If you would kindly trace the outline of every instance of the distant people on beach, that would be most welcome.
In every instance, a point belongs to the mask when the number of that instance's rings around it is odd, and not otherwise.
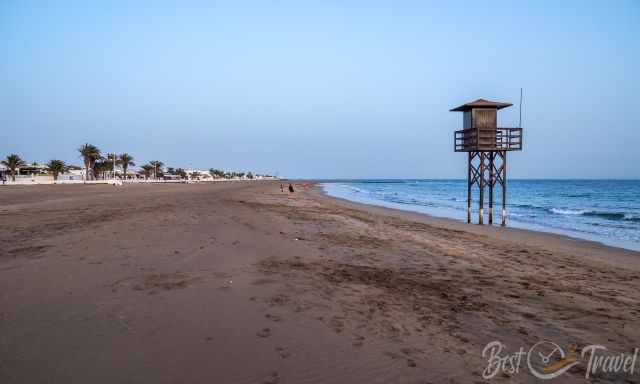
[[[282,183],[281,182],[280,189],[281,187],[281,192],[284,192],[284,188]]]
[[[288,188],[290,193],[294,193],[295,192],[292,184],[289,184]]]

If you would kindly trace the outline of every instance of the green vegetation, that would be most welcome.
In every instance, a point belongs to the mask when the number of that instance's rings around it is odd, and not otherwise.
[[[102,158],[100,150],[96,146],[86,143],[78,149],[80,155],[83,159],[85,167],[85,180],[88,180],[90,176],[89,172],[91,171],[91,179],[95,178],[94,167],[96,162]]]
[[[25,166],[26,162],[20,158],[20,156],[16,154],[11,154],[6,157],[6,159],[2,161],[2,164],[6,166],[10,170],[12,179],[12,181],[15,181],[16,170],[20,167]]]
[[[57,181],[58,179],[59,174],[63,173],[67,170],[67,166],[65,162],[61,160],[53,159],[55,160],[50,160],[47,164],[47,168],[49,172],[53,175],[54,181]]]
[[[126,180],[127,175],[127,171],[130,166],[135,166],[134,159],[134,157],[127,153],[123,153],[118,156],[119,163],[122,168],[123,172],[123,176]]]
[[[100,177],[106,178],[111,176],[127,178],[128,169],[135,166],[134,157],[128,153],[107,153],[105,158],[100,149],[96,146],[87,142],[77,149],[84,166],[83,168],[66,164],[63,160],[55,159],[49,161],[46,166],[33,162],[30,167],[18,154],[10,154],[1,162],[10,172],[12,179],[15,183],[17,173],[24,167],[30,168],[25,172],[32,173],[49,174],[53,176],[54,181],[58,181],[58,176],[72,170],[77,171],[84,168],[83,181],[96,179]],[[167,167],[165,171],[163,161],[153,160],[140,167],[141,171],[145,178],[162,178],[165,173],[184,180],[186,179],[199,180],[212,178],[217,179],[252,179],[261,177],[250,172],[238,172],[212,168],[207,172],[202,172],[198,170],[186,170],[182,168]],[[122,169],[122,175],[119,170]]]

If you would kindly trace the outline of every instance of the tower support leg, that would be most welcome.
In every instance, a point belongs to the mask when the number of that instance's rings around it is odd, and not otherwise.
[[[502,178],[501,176],[502,182],[502,221],[501,225],[506,227],[506,221],[507,215],[506,206],[507,184],[507,152],[503,150],[502,155]]]
[[[481,225],[483,224],[484,208],[484,174],[485,170],[484,168],[485,164],[484,160],[486,155],[485,152],[479,152],[479,160],[480,160],[478,172],[479,174],[479,217],[478,224]]]
[[[493,195],[495,179],[494,178],[494,166],[495,152],[489,152],[489,209],[489,214],[488,219],[489,225],[493,225],[493,199],[494,201]]]
[[[467,222],[471,224],[471,212],[472,196],[471,191],[472,193],[472,154],[470,151],[468,154],[468,168],[467,191]]]

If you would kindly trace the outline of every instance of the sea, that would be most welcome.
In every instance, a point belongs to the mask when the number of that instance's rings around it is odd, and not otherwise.
[[[507,208],[507,226],[549,232],[602,243],[608,245],[640,251],[640,180],[535,180],[513,179],[508,181]],[[466,222],[467,199],[466,180],[425,180],[421,179],[377,180],[327,180],[320,184],[328,195],[357,202],[423,213],[434,216],[450,218]],[[501,203],[501,190],[496,187],[494,195],[494,225],[500,225]],[[478,194],[475,190],[472,205],[474,223],[478,218]],[[485,224],[487,223],[488,193],[485,191]]]

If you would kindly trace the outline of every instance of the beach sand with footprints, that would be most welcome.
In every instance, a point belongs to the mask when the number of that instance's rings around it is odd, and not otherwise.
[[[549,234],[514,229],[468,225],[454,221],[352,203],[326,197],[315,186],[296,185],[296,194],[281,193],[279,181],[165,185],[124,185],[13,186],[0,189],[0,382],[5,383],[464,383],[484,382],[481,375],[487,364],[481,353],[486,344],[497,339],[514,351],[547,338],[561,345],[603,344],[611,351],[629,353],[640,344],[640,254]],[[522,365],[518,375],[499,374],[491,382],[538,382]],[[562,382],[584,382],[584,366],[577,366],[563,376]],[[600,378],[601,382],[625,379],[622,375]]]

